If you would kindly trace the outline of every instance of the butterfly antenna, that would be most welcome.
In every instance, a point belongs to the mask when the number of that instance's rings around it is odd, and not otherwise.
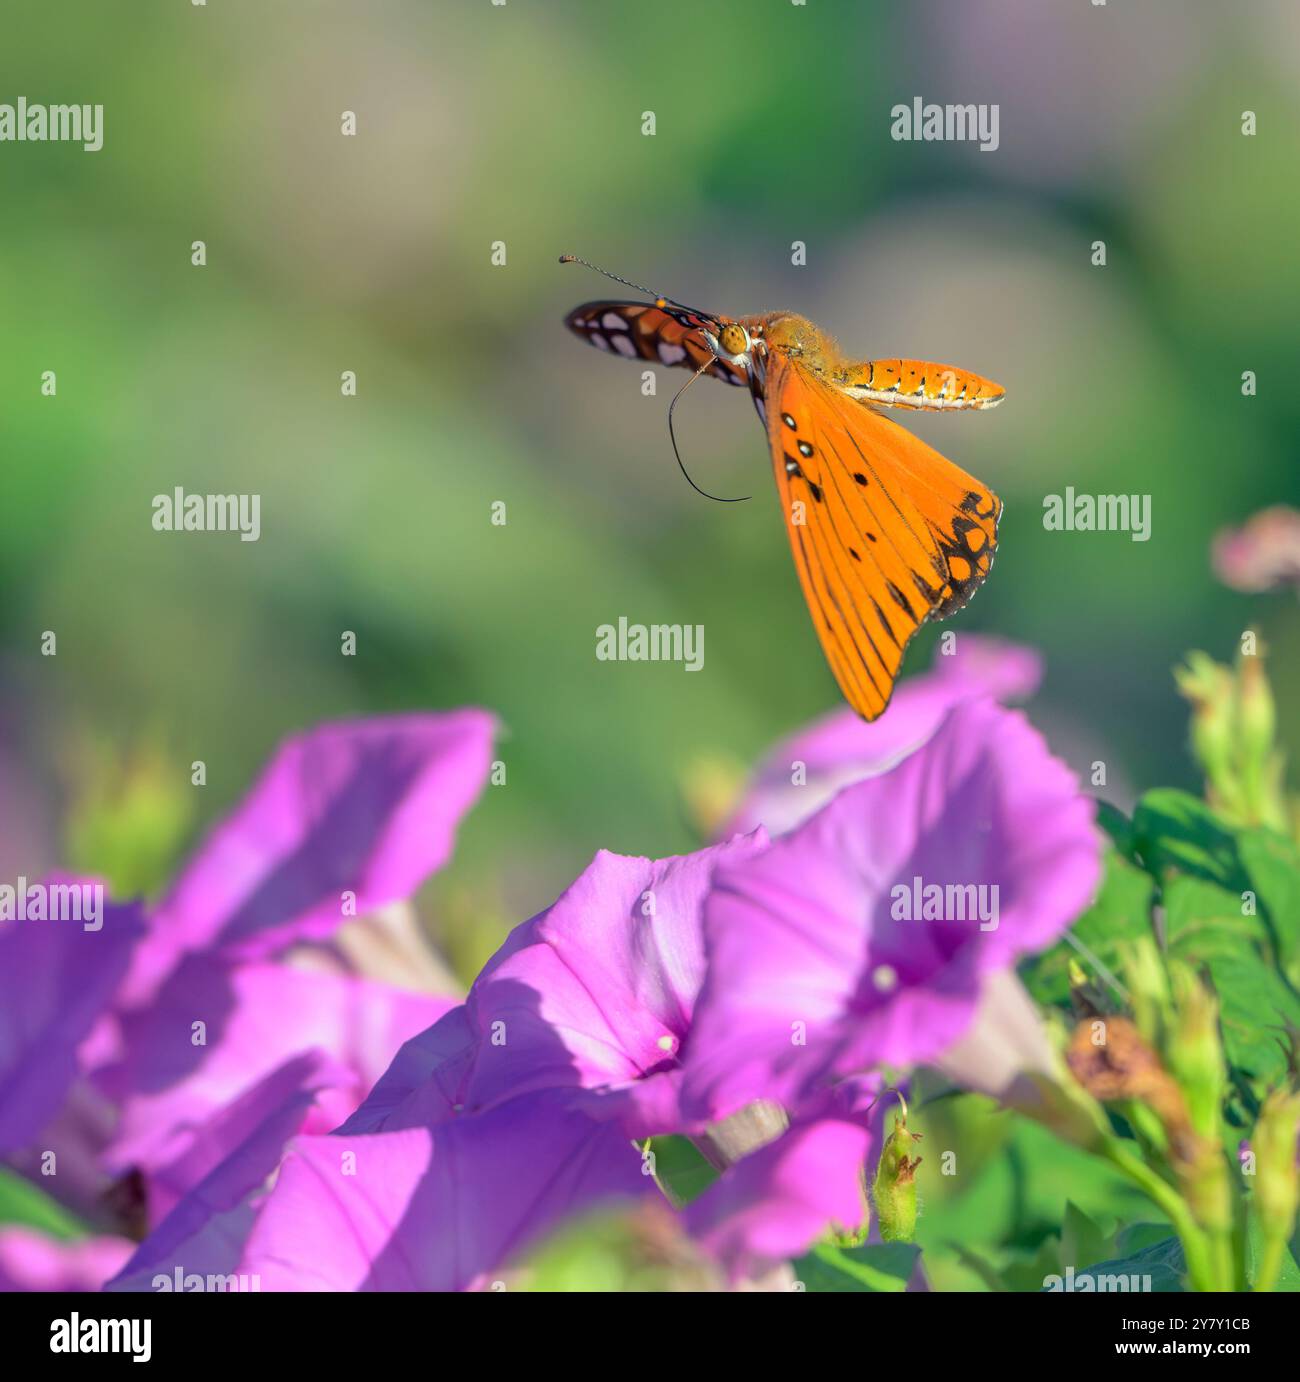
[[[572,255],[562,255],[559,259],[559,263],[577,263],[589,268],[627,287],[660,301],[668,301],[668,300],[646,288],[609,272],[585,260]]]
[[[687,471],[681,458],[676,441],[673,420],[674,411],[678,401],[682,395],[709,367],[714,361],[710,359],[700,366],[692,376],[676,393],[671,401],[668,416],[670,436],[678,465],[685,477],[694,489],[706,498],[719,502],[744,502],[753,496],[743,496],[732,498],[719,497],[705,491],[695,483]]]
[[[585,260],[572,255],[563,255],[558,258],[560,263],[577,263],[589,268],[618,283],[654,299],[655,306],[661,309],[671,306],[705,317],[713,315],[657,293],[603,269]]]

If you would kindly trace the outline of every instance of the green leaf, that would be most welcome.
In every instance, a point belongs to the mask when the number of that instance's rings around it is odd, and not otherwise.
[[[1267,929],[1258,917],[1242,917],[1239,897],[1193,877],[1172,877],[1165,889],[1167,936],[1171,952],[1206,968],[1220,1001],[1225,1056],[1261,1092],[1284,1077],[1289,1063],[1289,1027],[1300,1027],[1300,1000],[1267,956]]]
[[[932,1147],[960,1147],[952,1177],[934,1176],[922,1188],[924,1200],[916,1232],[928,1264],[960,1244],[980,1254],[1004,1275],[1001,1265],[1008,1248],[1036,1253],[1043,1240],[1050,1240],[1054,1256],[1031,1287],[1040,1290],[1044,1273],[1058,1271],[1059,1251],[1057,1236],[1066,1200],[1072,1200],[1097,1223],[1132,1222],[1151,1213],[1149,1200],[1125,1177],[1102,1160],[1063,1141],[1039,1125],[1016,1114],[990,1114],[985,1115],[1006,1125],[1010,1136],[998,1155],[985,1162],[972,1161],[961,1142],[930,1137],[930,1128],[922,1126]],[[965,1096],[977,1109],[985,1103],[976,1096]],[[918,1173],[924,1182],[926,1165]]]
[[[1220,1000],[1225,1055],[1233,1069],[1233,1083],[1245,1105],[1231,1120],[1238,1124],[1263,1094],[1286,1074],[1290,1060],[1290,1028],[1300,1027],[1300,998],[1274,959],[1276,948],[1300,923],[1289,919],[1292,885],[1300,887],[1300,877],[1292,879],[1293,850],[1289,842],[1263,829],[1235,831],[1205,805],[1179,792],[1148,793],[1136,814],[1144,857],[1161,872],[1166,940],[1170,951],[1207,971]],[[1260,904],[1258,914],[1244,914],[1243,894],[1254,890]],[[1286,921],[1269,924],[1274,911]]]
[[[1162,1240],[1124,1256],[1097,1263],[1081,1271],[1076,1269],[1073,1275],[1072,1289],[1114,1292],[1118,1290],[1176,1292],[1185,1291],[1186,1265],[1182,1247],[1178,1239],[1166,1237]],[[1070,1284],[1066,1281],[1055,1289],[1064,1290]]]
[[[1151,933],[1151,915],[1156,886],[1152,877],[1113,847],[1106,850],[1102,883],[1095,900],[1070,929],[1071,940],[1064,938],[1048,951],[1026,962],[1020,973],[1031,993],[1041,1004],[1067,1005],[1070,999],[1069,964],[1072,957],[1093,975],[1098,987],[1109,988],[1111,984],[1098,966],[1114,976],[1119,965],[1120,942]]]
[[[810,1291],[861,1292],[900,1292],[905,1290],[920,1257],[920,1248],[914,1244],[893,1243],[863,1245],[852,1248],[843,1248],[821,1243],[793,1264],[796,1278]]]
[[[1006,1289],[1015,1292],[1034,1292],[1041,1291],[1049,1277],[1064,1270],[1061,1240],[1055,1233],[1042,1240],[1032,1254],[1022,1252],[1014,1254],[1008,1259],[1002,1270],[1002,1277]]]
[[[1262,828],[1243,830],[1239,838],[1239,854],[1253,891],[1270,924],[1282,966],[1294,983],[1300,983],[1300,849],[1289,839],[1273,831]]]
[[[1009,1289],[1001,1274],[982,1256],[962,1244],[954,1242],[948,1245],[960,1262],[973,1272],[991,1292],[1003,1292]]]
[[[716,1181],[721,1173],[712,1166],[689,1138],[673,1135],[656,1137],[651,1140],[650,1147],[654,1157],[655,1179],[674,1208],[679,1208],[689,1203]]]
[[[1114,1241],[1115,1252],[1122,1258],[1132,1257],[1139,1252],[1158,1244],[1167,1244],[1170,1240],[1170,1227],[1168,1223],[1142,1221],[1127,1225],[1116,1233]]]
[[[1144,795],[1137,806],[1133,820],[1135,843],[1139,854],[1148,869],[1162,879],[1175,871],[1198,877],[1238,894],[1246,888],[1247,882],[1238,854],[1235,828],[1198,798],[1174,789],[1156,789]]]
[[[1063,1265],[1067,1264],[1080,1265],[1097,1261],[1111,1249],[1111,1235],[1105,1233],[1095,1221],[1071,1201],[1067,1201],[1061,1230],[1060,1261]]]
[[[66,820],[64,851],[73,872],[101,876],[107,880],[113,897],[133,897],[158,893],[172,871],[191,824],[198,795],[178,778],[172,767],[173,756],[158,742],[146,741],[127,754],[94,739],[83,747],[77,789]]]
[[[1249,891],[1255,895],[1259,916],[1269,930],[1269,940],[1293,982],[1300,982],[1300,850],[1288,837],[1264,827],[1236,827],[1195,797],[1170,789],[1158,789],[1143,796],[1133,820],[1136,848],[1145,865],[1166,884],[1180,875],[1210,883],[1236,898],[1232,915],[1242,915],[1242,895]]]
[[[1152,878],[1117,851],[1112,849],[1107,855],[1102,886],[1094,903],[1080,916],[1071,929],[1078,939],[1094,950],[1112,950],[1115,942],[1149,933],[1155,886]]]
[[[1270,946],[1270,932],[1261,917],[1243,914],[1240,895],[1197,877],[1176,874],[1169,877],[1162,891],[1167,946],[1196,959],[1202,947],[1212,949],[1222,946],[1225,939],[1235,946],[1253,949]]]
[[[1099,801],[1097,805],[1097,822],[1119,851],[1132,862],[1136,862],[1136,834],[1131,820],[1109,802]]]
[[[87,1235],[91,1231],[74,1216],[32,1184],[14,1173],[0,1169],[0,1224],[16,1224],[39,1229],[57,1238],[68,1239]]]
[[[1273,1290],[1283,1292],[1300,1292],[1300,1267],[1294,1255],[1298,1239],[1294,1237],[1283,1251],[1282,1262]],[[1263,1237],[1257,1212],[1252,1204],[1248,1217],[1248,1278],[1253,1284],[1263,1248]]]

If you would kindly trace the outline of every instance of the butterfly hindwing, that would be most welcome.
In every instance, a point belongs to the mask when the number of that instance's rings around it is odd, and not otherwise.
[[[887,706],[907,642],[929,617],[944,618],[967,601],[991,565],[1000,505],[996,496],[906,431],[791,359],[772,359],[764,391],[766,418],[776,478],[798,575],[825,654],[846,699],[866,720],[876,719]]]
[[[680,366],[695,370],[710,361],[707,373],[736,385],[747,385],[748,377],[745,371],[714,357],[702,333],[706,320],[683,310],[659,307],[641,302],[597,301],[584,304],[568,314],[566,324],[574,333],[599,349],[628,358],[639,358],[667,366]]]
[[[943,557],[947,579],[931,616],[940,621],[965,606],[988,574],[996,551],[1002,503],[996,494],[891,419],[878,415],[868,408],[880,429],[881,448],[889,455],[919,506]]]

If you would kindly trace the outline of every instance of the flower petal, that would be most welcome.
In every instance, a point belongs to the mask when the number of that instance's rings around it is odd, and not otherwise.
[[[847,707],[831,712],[777,746],[764,761],[748,794],[722,833],[726,835],[764,825],[772,836],[787,831],[825,805],[840,788],[886,771],[931,738],[952,706],[974,697],[991,696],[1001,700],[1020,700],[1033,694],[1041,678],[1041,659],[1030,649],[992,637],[962,634],[950,656],[936,651],[933,669],[899,684],[887,714],[868,724]],[[802,782],[793,781],[800,764]]]
[[[362,915],[410,894],[449,857],[457,823],[487,782],[494,722],[484,711],[464,710],[445,714],[408,714],[321,726],[282,745],[244,802],[216,829],[182,873],[154,915],[150,946],[133,969],[126,999],[144,1003],[184,952],[215,947],[244,957],[270,954],[294,940],[325,937],[343,922],[343,892],[355,894],[355,914]]]
[[[650,1194],[653,1186],[634,1147],[613,1125],[599,1123],[548,1094],[517,1099],[488,1112],[422,1128],[364,1136],[301,1137],[295,1142],[248,1243],[240,1271],[257,1274],[266,1290],[457,1290],[482,1285],[487,1275],[508,1264],[522,1248],[576,1213]]]
[[[932,1058],[961,1035],[974,1017],[983,975],[1011,967],[1018,956],[1051,943],[1089,902],[1099,878],[1100,839],[1093,823],[1093,806],[1023,717],[986,701],[960,704],[929,742],[890,772],[845,789],[826,808],[757,857],[719,870],[705,912],[711,964],[686,1055],[684,1108],[692,1116],[722,1117],[756,1097],[792,1104],[811,1089],[881,1063],[904,1065]],[[942,910],[933,920],[911,917],[924,889],[938,889]]]
[[[121,1101],[121,1123],[105,1160],[117,1172],[135,1168],[149,1176],[150,1218],[155,1220],[242,1140],[246,1130],[231,1126],[217,1137],[210,1123],[227,1105],[293,1057],[314,1048],[336,1062],[340,1079],[317,1101],[307,1131],[327,1132],[352,1113],[404,1042],[441,1016],[454,1001],[332,972],[302,969],[272,962],[227,963],[198,954],[185,959],[163,986],[153,1005],[122,1018],[123,1058],[98,1076],[97,1083]],[[168,1190],[151,1178],[169,1166]],[[194,1044],[195,1023],[204,1023],[204,1041]]]
[[[1265,591],[1287,586],[1300,588],[1300,511],[1285,505],[1277,505],[1258,512],[1239,528],[1222,530],[1215,537],[1212,548],[1212,562],[1219,579],[1231,588],[1246,592]]]
[[[218,1116],[229,1125],[237,1124],[245,1134],[219,1164],[198,1180],[156,1229],[139,1246],[130,1261],[104,1289],[133,1291],[150,1290],[155,1275],[173,1278],[175,1273],[224,1276],[234,1272],[256,1219],[266,1183],[279,1167],[287,1143],[302,1127],[318,1094],[330,1088],[341,1072],[325,1058],[309,1053],[285,1064]]]
[[[15,1150],[36,1136],[58,1112],[78,1072],[77,1048],[107,1008],[144,932],[143,915],[136,905],[120,906],[105,904],[99,930],[89,931],[77,921],[17,920],[0,923],[0,1153]]]
[[[879,1153],[879,1137],[859,1122],[824,1119],[790,1129],[784,1136],[736,1164],[686,1209],[687,1228],[710,1254],[725,1264],[732,1278],[758,1278],[774,1264],[800,1255],[832,1228],[854,1233],[863,1227],[868,1213],[864,1175]]]
[[[106,1280],[118,1272],[131,1255],[135,1245],[126,1238],[98,1237],[72,1241],[56,1239],[34,1229],[10,1225],[0,1228],[0,1292],[31,1291],[51,1292],[98,1291]]]
[[[762,832],[688,855],[656,861],[601,852],[553,906],[514,930],[474,983],[461,1016],[445,1018],[434,1030],[410,1043],[347,1127],[348,1131],[391,1129],[439,1120],[451,1111],[481,1112],[526,1093],[551,1089],[600,1091],[603,1098],[588,1105],[599,1116],[620,1119],[627,1137],[678,1128],[676,1058],[689,1027],[704,967],[700,909],[718,864],[750,857],[767,844]]]

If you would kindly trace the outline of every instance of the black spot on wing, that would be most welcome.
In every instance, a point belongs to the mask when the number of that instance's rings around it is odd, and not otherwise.
[[[888,621],[883,610],[874,597],[869,597],[879,620],[887,635],[897,648],[902,652],[902,646]]]
[[[946,565],[945,586],[934,611],[936,619],[943,619],[966,605],[989,573],[997,547],[997,527],[1001,512],[1000,502],[994,496],[970,492],[953,518],[950,532],[936,531],[936,537]],[[988,536],[980,520],[986,521],[994,519],[992,537]],[[979,545],[972,541],[971,533],[980,533]]]
[[[915,621],[916,616],[909,601],[903,591],[892,581],[886,581],[886,586],[891,596],[904,612]]]

